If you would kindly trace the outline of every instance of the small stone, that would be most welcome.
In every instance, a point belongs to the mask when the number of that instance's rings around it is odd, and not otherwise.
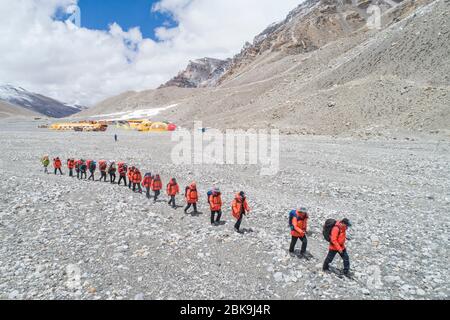
[[[418,288],[416,292],[417,294],[418,295],[423,296],[427,293],[425,291],[419,288],[419,290]]]
[[[364,288],[363,287],[362,292],[364,295],[370,295],[370,291],[368,289]]]
[[[280,272],[278,272],[274,274],[274,278],[276,282],[281,282],[283,279],[283,274]]]
[[[144,300],[144,294],[142,293],[137,294],[134,298],[134,300]]]

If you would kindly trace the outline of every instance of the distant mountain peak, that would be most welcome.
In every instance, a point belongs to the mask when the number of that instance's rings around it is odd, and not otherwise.
[[[231,59],[223,60],[205,57],[200,59],[191,60],[185,70],[181,72],[175,77],[163,85],[159,88],[172,87],[191,88],[210,87],[215,86],[219,78],[224,74],[231,63]]]
[[[43,95],[30,92],[23,88],[18,86],[14,86],[10,84],[0,85],[0,101],[6,102],[12,105],[32,111],[49,117],[60,118],[66,117],[77,113],[87,108],[76,105],[69,105]]]

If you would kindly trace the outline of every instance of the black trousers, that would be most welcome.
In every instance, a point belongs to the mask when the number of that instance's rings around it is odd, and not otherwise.
[[[116,175],[117,174],[113,173],[108,174],[110,175],[110,181],[113,185],[114,184],[116,179]]]
[[[77,178],[80,179],[80,171],[81,170],[77,169],[76,168]]]
[[[120,176],[118,183],[120,185],[123,180],[124,182],[124,186],[127,186],[127,183],[126,176]]]
[[[150,195],[150,187],[146,187],[146,196],[149,200],[151,196]]]
[[[220,210],[218,211],[211,211],[211,224],[218,223],[220,222],[222,214],[222,211]],[[217,217],[215,220],[215,216],[217,213]]]
[[[69,169],[69,177],[73,177],[73,169]]]
[[[301,254],[304,254],[306,252],[308,241],[306,236],[302,237],[304,238],[296,237],[292,236],[292,238],[290,246],[289,252],[294,253],[296,244],[299,239],[303,242],[302,243]]]
[[[197,203],[190,204],[190,202],[185,209],[184,211],[187,212],[191,207],[191,205],[194,209],[195,214],[196,213],[198,212],[197,209]]]
[[[156,190],[155,192],[154,190],[154,200],[156,203],[158,196],[159,198],[160,192],[160,190]]]
[[[243,218],[245,214],[241,214],[239,219],[237,221],[235,225],[235,229],[240,230],[240,228]]]
[[[176,206],[176,201],[175,196],[170,196],[170,199],[168,203],[170,206],[171,204],[174,209]]]
[[[87,172],[85,171],[81,171],[80,174],[80,179],[83,179],[84,176],[84,179],[87,179]]]
[[[91,171],[90,174],[89,178],[88,179],[88,180],[92,180],[95,181],[95,175],[94,177],[95,172],[93,171]]]
[[[330,250],[325,260],[323,267],[324,270],[328,270],[329,268],[329,266],[333,261],[337,253],[338,255],[338,252],[343,261],[344,267],[344,274],[347,274],[350,270],[350,261],[349,256],[346,249],[341,253],[340,253],[337,251]]]
[[[99,180],[100,181],[102,181],[103,178],[104,182],[106,182],[107,176],[106,172],[105,171],[101,171],[101,176]]]
[[[128,186],[131,190],[132,186],[132,184],[133,184],[131,180],[132,179],[129,179]]]
[[[58,170],[62,176],[63,174],[61,170],[61,168],[55,168],[54,171],[55,176],[57,173]]]

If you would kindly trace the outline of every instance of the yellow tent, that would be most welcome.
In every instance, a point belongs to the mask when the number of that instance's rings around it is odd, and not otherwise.
[[[139,126],[145,121],[147,120],[128,120],[128,123],[132,130],[133,129],[139,129]]]
[[[156,122],[152,124],[149,131],[154,132],[161,132],[168,131],[168,125],[165,123],[160,122]]]
[[[138,131],[142,132],[146,132],[150,131],[151,128],[153,124],[154,123],[149,120],[146,120],[144,121],[139,125],[137,129],[138,129]]]

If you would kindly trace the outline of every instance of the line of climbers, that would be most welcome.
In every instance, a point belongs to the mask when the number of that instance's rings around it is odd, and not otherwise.
[[[109,161],[99,160],[100,181],[107,182],[107,173],[110,178],[109,182],[115,184],[117,170],[119,175],[118,186],[122,183],[134,192],[143,193],[141,185],[146,189],[146,197],[150,199],[152,190],[154,203],[156,203],[163,187],[163,183],[159,174],[146,173],[144,178],[139,169],[134,166],[129,166],[123,162],[117,162]],[[340,221],[330,219],[326,221],[323,227],[323,237],[330,243],[328,254],[323,265],[323,271],[328,272],[331,264],[338,253],[342,259],[344,265],[343,274],[350,278],[350,262],[345,243],[347,238],[346,231],[351,225],[350,221],[346,218]],[[312,256],[307,253],[308,239],[307,240],[309,214],[306,208],[289,211],[289,222],[290,232],[292,237],[289,250],[290,256],[308,259]],[[78,179],[86,179],[95,181],[96,161],[68,159],[67,164],[70,177],[74,177],[74,169]],[[242,191],[236,194],[231,206],[232,216],[236,219],[235,230],[240,233],[241,224],[244,216],[250,213],[250,208],[248,204],[246,194]],[[219,226],[221,222],[223,204],[220,189],[214,188],[206,193],[211,212],[211,225]],[[199,213],[197,206],[199,199],[196,182],[194,182],[185,188],[185,198],[187,205],[184,210],[185,214],[192,206],[194,215]],[[176,196],[181,192],[176,179],[172,178],[165,188],[169,199],[168,204],[176,210]],[[53,159],[54,174],[60,173],[62,175],[62,161],[58,158]],[[41,160],[45,173],[48,173],[48,168],[50,161],[48,156],[44,156]],[[295,247],[299,239],[302,244],[299,255],[295,254]],[[87,179],[87,170],[91,174]]]

